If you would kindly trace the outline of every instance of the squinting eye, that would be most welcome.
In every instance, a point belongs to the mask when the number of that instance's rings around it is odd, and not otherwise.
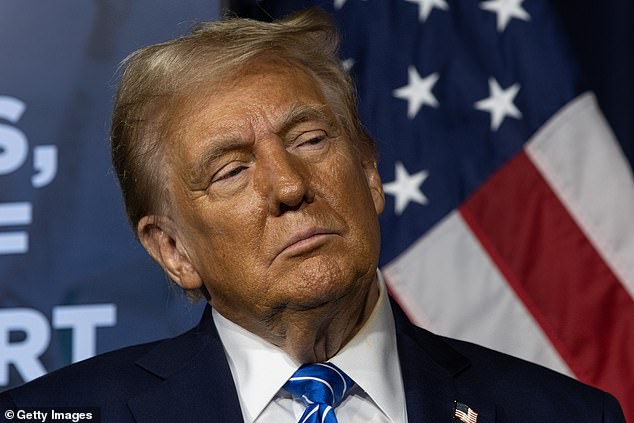
[[[234,177],[240,174],[243,170],[247,169],[247,167],[245,166],[237,166],[224,171],[218,172],[214,178],[213,177],[212,183],[215,182],[226,180]]]
[[[303,144],[314,145],[318,144],[324,140],[325,139],[325,135],[321,135],[323,136],[314,137],[303,143]]]
[[[312,148],[320,146],[328,137],[326,133],[322,131],[313,131],[303,134],[297,140],[297,148]]]

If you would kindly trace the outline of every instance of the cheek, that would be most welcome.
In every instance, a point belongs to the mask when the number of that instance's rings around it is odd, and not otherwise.
[[[257,275],[263,272],[255,253],[258,249],[259,239],[251,235],[257,231],[249,224],[243,221],[222,231],[214,231],[212,235],[207,235],[197,243],[197,267],[203,281],[211,295],[213,304],[218,307],[235,302],[243,307],[247,298],[257,298],[256,286],[250,281],[257,280]]]
[[[191,229],[194,241],[191,251],[195,251],[197,264],[206,280],[220,280],[224,279],[233,280],[254,267],[254,253],[262,241],[263,225],[261,208],[256,207],[248,202],[238,204],[216,204],[197,214],[197,218],[191,220]]]
[[[353,162],[349,157],[341,155],[335,163],[330,166],[330,173],[326,188],[332,192],[331,196],[331,200],[341,208],[355,215],[357,219],[365,222],[369,218],[374,221],[377,215],[374,203],[365,173],[360,163]]]
[[[380,240],[380,232],[378,224],[378,215],[365,173],[360,163],[353,162],[351,157],[341,154],[335,162],[330,164],[327,171],[321,175],[327,175],[327,178],[320,179],[319,183],[327,201],[334,210],[345,220],[350,231],[350,249],[361,256],[378,256]]]

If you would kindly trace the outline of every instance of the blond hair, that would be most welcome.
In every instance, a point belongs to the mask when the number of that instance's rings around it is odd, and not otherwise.
[[[375,154],[374,144],[360,123],[353,84],[337,57],[339,38],[336,28],[326,13],[318,9],[310,9],[270,23],[240,18],[231,18],[199,24],[189,35],[146,47],[132,53],[122,62],[120,83],[115,99],[111,131],[112,160],[122,191],[130,223],[136,234],[136,227],[141,217],[162,213],[168,200],[167,177],[161,154],[170,134],[170,127],[175,119],[172,108],[177,97],[191,94],[193,88],[213,80],[217,81],[236,73],[258,57],[271,56],[287,60],[302,67],[314,75],[349,138],[364,150]]]

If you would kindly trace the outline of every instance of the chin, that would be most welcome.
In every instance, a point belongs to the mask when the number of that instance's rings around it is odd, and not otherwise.
[[[357,266],[353,266],[342,257],[333,258],[322,256],[308,258],[284,275],[287,292],[288,305],[293,304],[298,308],[315,308],[330,303],[335,303],[356,290],[363,290],[362,282],[368,270],[359,270]],[[371,269],[372,275],[375,269]]]

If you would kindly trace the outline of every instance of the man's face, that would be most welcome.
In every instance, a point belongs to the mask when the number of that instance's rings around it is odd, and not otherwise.
[[[383,209],[383,193],[373,157],[359,151],[349,139],[312,75],[298,67],[277,61],[260,61],[251,65],[231,81],[216,85],[208,97],[203,93],[196,95],[193,110],[179,125],[166,154],[172,203],[170,207],[176,241],[211,295],[211,303],[221,313],[238,323],[266,318],[283,309],[311,309],[332,301],[344,300],[356,291],[366,291],[374,279],[380,244],[377,216]]]

